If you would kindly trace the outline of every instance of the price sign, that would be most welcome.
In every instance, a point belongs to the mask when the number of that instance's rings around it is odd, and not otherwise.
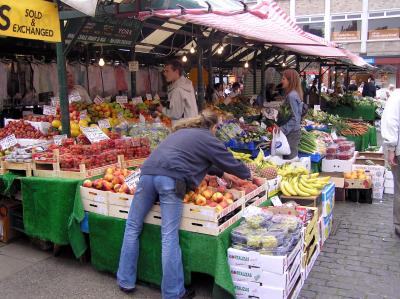
[[[81,101],[82,99],[80,95],[78,94],[72,94],[68,96],[68,99],[70,103],[75,102]]]
[[[53,106],[44,105],[43,108],[43,115],[51,115],[55,116],[57,112],[57,108]]]
[[[144,102],[143,101],[143,100],[141,96],[139,96],[132,99],[132,104],[136,105]]]
[[[16,145],[17,144],[17,140],[14,134],[12,134],[0,140],[0,145],[2,150],[5,150],[11,147]]]
[[[57,135],[53,137],[54,142],[55,144],[60,146],[62,145],[62,141],[65,139],[67,139],[67,135],[65,134],[61,135]]]
[[[88,138],[91,143],[95,143],[104,140],[108,140],[109,138],[104,132],[100,130],[100,128],[96,126],[97,127],[81,127],[81,130],[84,135]]]
[[[128,103],[128,97],[126,96],[116,96],[116,102],[120,104],[122,107],[123,105]]]
[[[98,105],[103,103],[104,101],[104,99],[98,95],[93,99],[95,100],[93,100],[95,104],[99,104]]]
[[[266,123],[261,122],[261,125],[260,125],[263,130],[264,128],[264,130],[268,127],[264,124]]]
[[[279,197],[277,196],[275,196],[271,198],[271,201],[274,206],[282,206],[282,203]]]
[[[109,128],[111,127],[110,123],[108,119],[102,119],[98,121],[98,125],[100,129],[105,128]]]
[[[139,119],[140,123],[145,123],[146,121],[145,117],[141,114],[139,114]]]
[[[154,99],[153,98],[151,94],[146,94],[146,99],[150,101]]]
[[[80,112],[80,117],[79,115],[80,119],[81,120],[88,118],[87,117],[87,110],[83,110],[81,111]]]
[[[128,64],[130,73],[131,72],[137,72],[139,69],[139,62],[137,61],[129,61]]]
[[[320,105],[314,105],[314,110],[317,111],[321,111]]]
[[[51,105],[55,107],[59,106],[60,102],[60,101],[59,97],[51,97]]]
[[[333,140],[336,140],[338,137],[336,131],[332,131],[331,136]]]
[[[138,169],[131,174],[125,178],[125,182],[127,186],[131,189],[136,188],[137,185],[140,179],[141,172],[140,169]]]

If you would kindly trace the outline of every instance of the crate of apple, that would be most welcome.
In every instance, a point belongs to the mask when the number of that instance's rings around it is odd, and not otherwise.
[[[14,134],[16,138],[37,139],[43,139],[47,137],[29,123],[26,121],[22,120],[18,120],[16,121],[12,121],[7,124],[4,128],[0,129],[0,139],[4,138],[12,134]]]
[[[135,191],[135,188],[130,189],[125,182],[125,178],[130,175],[134,171],[124,168],[111,167],[106,169],[105,176],[104,174],[103,178],[92,180],[88,179],[83,182],[83,187],[89,188],[93,188],[98,190],[109,191],[115,193],[121,193],[133,195]]]

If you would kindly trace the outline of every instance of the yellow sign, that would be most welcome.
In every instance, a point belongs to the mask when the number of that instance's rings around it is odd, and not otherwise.
[[[52,42],[61,42],[60,25],[57,4],[39,0],[21,0],[17,1],[13,0],[0,0],[0,35],[16,37],[20,38],[40,40]]]

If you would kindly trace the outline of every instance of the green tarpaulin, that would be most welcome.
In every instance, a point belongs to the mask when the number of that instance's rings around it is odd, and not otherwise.
[[[360,119],[360,118],[365,121],[373,121],[378,118],[376,114],[376,109],[378,108],[374,105],[360,105],[353,108],[348,106],[338,106],[334,108],[328,108],[327,111],[330,114],[337,115],[344,118],[355,119]]]
[[[376,146],[377,144],[377,135],[376,128],[374,127],[370,127],[368,132],[365,134],[361,136],[346,136],[347,139],[355,142],[356,150],[358,151],[362,151],[366,150],[369,146]]]

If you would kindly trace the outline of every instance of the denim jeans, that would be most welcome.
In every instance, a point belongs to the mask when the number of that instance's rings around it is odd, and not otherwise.
[[[176,194],[176,179],[165,176],[142,175],[139,181],[126,223],[124,238],[120,256],[119,267],[117,274],[117,281],[120,286],[129,289],[134,288],[136,284],[137,272],[137,267],[139,252],[139,239],[143,226],[144,219],[151,208],[158,193],[161,207],[161,214],[162,222],[161,226],[162,246],[162,266],[163,274],[161,288],[163,299],[177,299],[183,296],[185,292],[184,283],[184,277],[181,250],[179,244],[179,230],[183,208],[182,195]]]

